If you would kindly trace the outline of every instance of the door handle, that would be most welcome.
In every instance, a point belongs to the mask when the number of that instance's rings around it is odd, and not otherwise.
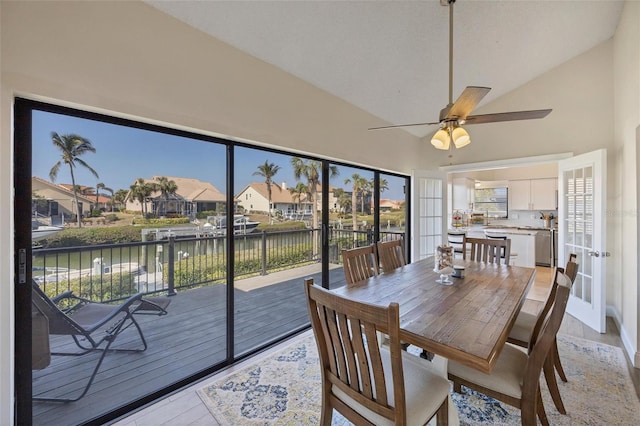
[[[590,256],[595,257],[600,257],[600,252],[598,251],[589,251],[586,253]]]

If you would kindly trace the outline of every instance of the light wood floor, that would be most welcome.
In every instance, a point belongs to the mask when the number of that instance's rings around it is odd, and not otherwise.
[[[204,382],[210,382],[229,374],[270,355],[289,343],[285,342],[254,357],[178,392],[150,406],[117,421],[113,424],[119,426],[194,426],[201,425],[214,426],[218,425],[198,396],[195,391],[204,386]],[[599,334],[571,316],[566,314],[559,332],[566,334],[615,346],[622,347],[619,331],[612,318],[607,317],[607,333]],[[553,268],[537,267],[536,280],[527,298],[532,300],[527,301],[523,309],[528,310],[536,308],[536,301],[544,300],[550,284]],[[630,373],[637,393],[640,399],[640,369],[633,368],[627,358]]]

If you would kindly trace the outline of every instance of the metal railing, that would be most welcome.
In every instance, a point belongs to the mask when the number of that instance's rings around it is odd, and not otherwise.
[[[192,237],[169,237],[161,240],[130,243],[33,250],[33,277],[48,295],[52,296],[68,290],[93,301],[106,302],[121,300],[139,292],[147,294],[158,293],[175,294],[178,290],[227,282],[227,236],[210,236]],[[270,232],[258,232],[242,235],[234,235],[234,277],[261,275],[321,260],[318,245],[320,229],[306,229],[292,231]],[[329,242],[329,263],[342,264],[341,250],[374,243],[373,233],[369,231],[358,231],[330,229]],[[403,232],[381,232],[381,239],[403,237]]]

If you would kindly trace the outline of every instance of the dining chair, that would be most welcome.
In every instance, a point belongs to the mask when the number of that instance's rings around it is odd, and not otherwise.
[[[343,267],[347,284],[359,281],[379,274],[378,262],[377,262],[375,250],[375,245],[367,245],[369,246],[359,247],[351,249],[343,249],[342,251]]]
[[[521,311],[518,315],[507,340],[510,343],[531,350],[532,337],[539,332],[535,329],[538,324],[538,318],[545,315],[550,310],[554,300],[557,289],[557,282],[554,275],[554,279],[551,285],[544,304],[539,313],[535,314],[527,312]],[[545,378],[552,398],[556,407],[560,413],[566,414],[566,410],[562,401],[555,376],[554,370],[556,370],[562,381],[567,382],[566,375],[562,366],[557,346],[557,341],[554,340],[549,356],[551,360],[549,364],[544,366]],[[577,275],[578,265],[575,261],[577,258],[577,254],[571,254],[565,268],[555,268],[560,272],[564,272],[570,280],[570,288],[573,284]]]
[[[466,231],[450,230],[447,233],[447,239],[448,245],[454,247],[454,259],[457,255],[461,255],[462,258],[464,258],[463,252],[465,247],[464,242],[464,238],[466,235]]]
[[[385,273],[403,266],[406,265],[406,259],[404,251],[403,240],[401,239],[395,239],[397,240],[381,241],[377,242],[377,251],[379,263]],[[401,346],[403,350],[407,350],[409,344],[402,341]],[[380,335],[379,337],[382,342],[386,343],[387,339],[386,335]],[[423,355],[427,357],[427,352],[423,350]]]
[[[403,243],[403,239],[394,239],[396,240],[382,241],[377,242],[377,251],[379,263],[383,271],[387,272],[400,267],[406,265],[406,260]]]
[[[504,240],[508,239],[508,238],[507,234],[503,232],[499,232],[492,230],[485,230],[484,233],[485,234],[485,238],[489,239]],[[511,260],[515,261],[515,259],[518,255],[516,252],[512,251],[510,253],[510,262]],[[504,259],[504,248],[501,252],[501,258]]]
[[[490,374],[484,373],[474,368],[452,361],[448,365],[448,377],[453,383],[454,392],[462,393],[462,385],[520,409],[521,413],[521,421],[523,425],[537,425],[536,416],[544,426],[549,424],[543,404],[539,383],[542,370],[544,365],[550,362],[549,354],[555,341],[567,305],[571,284],[570,279],[556,268],[554,279],[557,288],[550,311],[538,318],[537,332],[532,338],[531,350],[528,352],[517,346],[506,344],[499,356]]]
[[[424,365],[426,361],[400,350],[399,306],[396,302],[383,307],[344,298],[314,284],[313,278],[305,279],[305,288],[312,327],[319,353],[322,383],[322,404],[320,425],[331,425],[334,408],[351,422],[358,425],[426,425],[435,415],[438,425],[448,425],[449,383],[446,378],[432,372]],[[377,341],[377,333],[380,329],[389,335],[389,345],[380,345]]]
[[[509,265],[511,248],[511,240],[507,239],[503,240],[499,239],[479,238],[470,238],[465,236],[463,242],[464,246],[463,253],[463,259],[467,259],[469,255],[469,260],[483,262]],[[467,250],[467,243],[469,247]]]

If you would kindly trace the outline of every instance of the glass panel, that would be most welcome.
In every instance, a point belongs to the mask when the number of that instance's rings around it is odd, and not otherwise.
[[[233,221],[233,234],[235,250],[234,277],[235,298],[234,339],[235,343],[234,354],[239,356],[277,339],[281,336],[306,325],[304,288],[299,285],[305,277],[313,277],[317,283],[322,283],[320,258],[319,221],[321,210],[321,186],[322,166],[320,162],[246,147],[235,147],[235,177],[234,182],[236,203]],[[208,218],[209,223],[225,225],[230,219],[220,214]],[[223,235],[228,235],[229,230],[221,226]],[[330,205],[337,203],[335,198],[330,197]]]
[[[585,193],[589,194],[593,194],[593,169],[592,167],[588,167],[584,169],[585,189]]]
[[[569,170],[564,172],[565,192],[565,194],[570,195],[575,193],[575,183],[573,179],[573,170]]]
[[[33,403],[34,424],[80,424],[179,382],[226,359],[226,263],[224,238],[204,228],[205,216],[223,210],[226,202],[226,146],[217,143],[63,115],[34,111],[32,148],[33,194],[34,206],[44,200],[55,201],[57,209],[34,209],[33,226],[37,246],[33,251],[33,277],[37,287],[50,298],[68,290],[93,302],[80,308],[95,316],[94,305],[109,303],[124,307],[138,292],[157,299],[158,305],[149,305],[147,311],[134,314],[148,345],[146,351],[134,326],[116,335],[111,321],[99,328],[114,333],[113,345],[140,350],[136,352],[108,352],[85,396],[72,404]],[[33,370],[33,395],[37,397],[78,398],[88,384],[102,351],[96,350],[81,356],[52,356],[49,364]],[[81,352],[69,335],[57,335],[52,328],[46,338],[54,352]],[[69,164],[62,159],[66,152],[74,158],[73,177]],[[39,230],[51,231],[48,236],[36,236]],[[80,344],[88,345],[88,340],[79,334]],[[168,303],[166,314],[157,307]],[[36,345],[33,349],[36,356],[43,347]],[[98,332],[91,335],[99,338],[105,334]],[[98,346],[105,349],[108,339]]]
[[[593,259],[591,256],[585,255],[584,258],[583,262],[580,266],[580,269],[583,274],[587,276],[592,276],[593,272],[592,271],[592,265]]]
[[[406,236],[406,226],[408,217],[406,209],[407,203],[406,187],[407,189],[410,181],[405,177],[403,177],[381,173],[379,185],[380,191],[380,200],[379,215],[380,233],[379,237],[382,241],[390,239],[403,238],[405,247],[405,253],[409,253],[409,242]]]
[[[576,281],[573,286],[573,294],[576,298],[581,299],[583,298],[583,292],[582,279],[578,280],[577,278]]]
[[[420,217],[427,217],[432,220],[426,221],[421,221],[421,227],[419,231],[422,234],[433,238],[428,239],[428,245],[421,248],[421,252],[417,255],[421,258],[432,255],[435,251],[436,247],[442,240],[442,193],[442,182],[440,179],[420,178],[420,184],[430,189],[427,194],[421,194],[420,204],[421,209],[419,213]]]
[[[592,279],[591,277],[583,276],[582,284],[583,290],[583,299],[586,303],[591,304],[592,302]]]

